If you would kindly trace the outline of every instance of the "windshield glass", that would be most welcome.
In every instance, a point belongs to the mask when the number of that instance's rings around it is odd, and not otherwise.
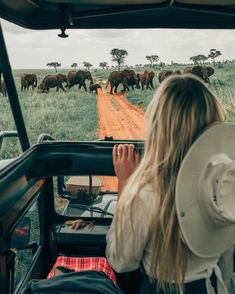
[[[58,37],[59,30],[39,31],[25,29],[2,20],[4,35],[29,139],[31,144],[35,144],[40,133],[46,133],[58,140],[86,140],[103,139],[108,136],[117,139],[143,139],[144,125],[144,112],[161,80],[170,74],[180,74],[196,65],[199,69],[195,74],[199,75],[200,68],[206,68],[206,77],[201,76],[212,90],[221,100],[228,112],[230,121],[234,121],[235,61],[235,30],[187,30],[153,29],[131,30],[69,30],[65,32],[70,36],[63,39]],[[15,129],[3,84],[1,89],[3,95],[0,96],[1,106],[0,130]]]

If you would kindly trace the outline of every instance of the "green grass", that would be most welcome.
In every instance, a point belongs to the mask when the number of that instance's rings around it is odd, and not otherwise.
[[[97,129],[98,119],[96,105],[96,97],[94,93],[85,92],[84,89],[78,90],[77,86],[72,87],[71,89],[65,92],[59,91],[57,93],[55,88],[50,89],[49,93],[39,93],[35,90],[31,90],[23,92],[20,91],[20,75],[24,72],[28,71],[14,71],[14,76],[21,106],[29,139],[31,144],[35,144],[39,135],[46,132],[58,140],[94,140],[97,136]],[[14,130],[15,126],[7,97],[0,96],[0,130]],[[0,154],[0,158],[7,158],[9,153],[12,153],[15,145],[10,145],[7,152],[7,148],[3,148],[5,151]],[[44,70],[36,71],[31,71],[29,72],[36,72],[39,77],[43,77],[49,72]],[[8,139],[8,145],[11,139]],[[12,148],[12,152],[8,150]]]

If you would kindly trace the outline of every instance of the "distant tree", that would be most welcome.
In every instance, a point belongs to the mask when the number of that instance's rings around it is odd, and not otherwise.
[[[93,65],[91,63],[87,62],[83,62],[84,67],[88,70],[90,70],[90,69]]]
[[[210,49],[210,54],[209,52],[208,59],[209,57],[212,61],[215,67],[215,58],[216,58],[221,55],[222,55],[220,51],[215,49]]]
[[[198,56],[193,56],[189,58],[194,64],[198,64],[199,63]]]
[[[112,56],[112,61],[117,62],[119,72],[120,70],[120,68],[123,63],[124,65],[125,57],[128,56],[128,52],[126,50],[122,49],[119,49],[115,48],[113,49],[112,49],[110,53]]]
[[[164,62],[160,62],[159,65],[160,68],[163,68],[166,64]]]
[[[73,69],[74,67],[75,71],[78,65],[77,63],[73,63],[71,66]]]
[[[47,63],[48,68],[49,67],[53,67],[57,73],[57,68],[61,66],[61,64],[57,62],[49,62],[51,63]]]
[[[144,57],[150,62],[150,69],[152,67],[153,63],[155,63],[159,60],[159,56],[157,55],[152,55]]]
[[[194,64],[200,64],[198,63],[203,64],[204,64],[204,63],[208,58],[207,56],[201,54],[194,56],[190,57],[190,60],[194,62]]]
[[[208,58],[207,56],[200,54],[199,53],[198,58],[199,62],[204,64],[205,62]]]
[[[99,65],[99,67],[103,68],[101,69],[107,68],[108,63],[106,62],[100,62]]]

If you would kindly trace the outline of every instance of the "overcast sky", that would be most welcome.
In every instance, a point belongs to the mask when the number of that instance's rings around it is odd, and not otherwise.
[[[235,30],[174,30],[170,29],[116,30],[89,30],[79,29],[65,31],[69,34],[69,38],[63,39],[58,37],[59,30],[38,31],[25,29],[2,20],[3,30],[11,63],[13,69],[41,68],[45,68],[48,62],[56,61],[60,63],[63,68],[69,68],[75,61],[81,68],[84,61],[89,62],[95,66],[98,66],[99,62],[106,61],[110,65],[116,65],[111,60],[110,52],[112,48],[126,49],[128,53],[126,60],[126,65],[147,64],[146,55],[158,55],[161,61],[168,63],[172,61],[180,63],[189,63],[189,57],[199,54],[208,55],[210,49],[214,48],[221,51],[222,55],[218,60],[235,59]]]

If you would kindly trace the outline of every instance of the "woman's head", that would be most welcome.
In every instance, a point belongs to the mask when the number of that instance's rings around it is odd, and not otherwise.
[[[146,134],[146,154],[152,159],[156,156],[157,164],[163,161],[171,160],[177,153],[182,158],[195,140],[203,131],[206,128],[213,123],[224,121],[226,117],[224,109],[219,101],[202,81],[198,78],[191,75],[176,75],[165,80],[159,87],[147,109],[146,114],[147,119]],[[156,148],[158,151],[156,155]]]
[[[158,89],[146,112],[146,123],[145,150],[143,157],[139,166],[128,182],[119,203],[117,211],[117,222],[121,214],[122,206],[127,198],[134,203],[136,201],[139,190],[147,184],[150,184],[155,192],[156,201],[155,202],[156,217],[153,221],[152,230],[151,234],[154,242],[151,260],[151,276],[157,279],[160,286],[164,288],[168,281],[174,280],[178,288],[182,284],[187,262],[187,249],[182,241],[177,218],[175,204],[175,188],[177,175],[182,161],[190,147],[201,133],[212,124],[222,122],[226,119],[225,112],[221,104],[204,83],[197,78],[191,75],[176,75],[164,80]]]

